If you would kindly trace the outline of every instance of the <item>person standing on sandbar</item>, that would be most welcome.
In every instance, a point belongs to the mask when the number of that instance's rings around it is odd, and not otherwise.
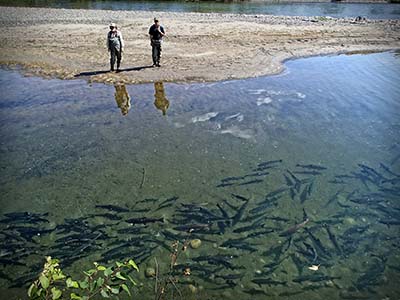
[[[115,60],[117,60],[117,72],[121,71],[120,70],[120,65],[122,57],[123,47],[124,49],[124,43],[121,32],[117,29],[117,27],[115,23],[111,23],[109,27],[111,29],[110,30],[107,36],[107,46],[111,56],[110,59],[110,71],[114,71]]]
[[[153,67],[158,66],[156,67],[160,67],[161,48],[161,44],[163,36],[165,36],[165,32],[163,26],[159,25],[159,20],[156,18],[154,18],[154,24],[150,27],[149,32],[152,49],[152,51]]]

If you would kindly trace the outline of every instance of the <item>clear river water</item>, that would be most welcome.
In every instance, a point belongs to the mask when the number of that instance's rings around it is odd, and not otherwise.
[[[250,14],[264,14],[294,16],[317,16],[346,17],[353,18],[359,16],[371,19],[400,19],[400,4],[376,3],[344,3],[336,2],[314,3],[287,3],[276,1],[265,2],[259,1],[241,1],[237,2],[221,1],[132,1],[92,0],[88,1],[76,0],[71,1],[59,0],[28,0],[0,0],[0,5],[13,6],[47,7],[58,8],[92,9],[113,10],[135,10],[158,11],[186,12],[219,13]]]
[[[134,290],[135,299],[154,299],[154,278],[145,278],[144,269],[154,267],[156,257],[162,276],[173,276],[177,281],[176,286],[169,285],[166,293],[182,294],[182,299],[314,299],[397,299],[399,293],[400,265],[400,57],[395,51],[375,54],[314,57],[286,61],[284,72],[275,76],[211,83],[184,84],[162,83],[131,85],[90,84],[82,80],[66,81],[25,76],[16,70],[0,69],[0,230],[0,299],[24,298],[27,284],[36,278],[47,255],[60,259],[64,271],[77,277],[95,261],[107,264],[132,258],[138,263],[141,272],[131,274],[139,284]],[[176,266],[170,271],[172,244],[176,240],[183,244],[195,239],[201,239],[200,248],[189,247],[179,255]],[[191,276],[182,274],[189,267]]]

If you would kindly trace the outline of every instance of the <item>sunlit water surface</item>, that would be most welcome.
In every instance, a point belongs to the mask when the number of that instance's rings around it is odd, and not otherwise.
[[[277,76],[203,84],[179,84],[163,83],[123,86],[89,84],[81,80],[65,81],[26,77],[15,71],[0,70],[0,126],[1,268],[1,296],[12,299],[25,294],[24,285],[36,277],[47,255],[59,258],[66,273],[79,275],[83,267],[90,268],[90,262],[97,261],[107,264],[133,257],[142,271],[132,276],[143,285],[134,289],[141,299],[154,299],[154,278],[145,278],[144,270],[158,260],[163,275],[169,271],[171,245],[175,239],[183,243],[199,237],[202,246],[182,252],[173,271],[178,287],[169,287],[168,292],[181,292],[184,299],[255,299],[371,299],[395,299],[399,295],[400,263],[399,238],[400,210],[400,58],[395,52],[377,54],[305,58],[286,62],[286,71]],[[183,276],[184,268],[190,268],[191,276]],[[312,265],[320,267],[317,271],[309,270]]]
[[[71,1],[59,0],[54,1],[44,0],[26,1],[28,0],[0,0],[0,5],[13,6],[47,7],[60,8],[89,9],[116,10],[134,10],[157,11],[188,12],[195,12],[208,13],[212,12],[242,14],[261,14],[295,16],[311,16],[354,17],[361,16],[371,19],[400,19],[400,4],[376,3],[344,3],[336,2],[314,3],[288,3],[276,1],[236,1],[232,2],[226,1],[133,1],[91,0],[89,1],[75,0]]]

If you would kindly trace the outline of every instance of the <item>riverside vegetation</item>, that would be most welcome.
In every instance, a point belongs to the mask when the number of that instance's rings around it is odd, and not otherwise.
[[[137,285],[128,273],[134,269],[140,271],[134,260],[130,260],[123,263],[116,262],[115,266],[107,267],[94,263],[94,268],[82,273],[86,276],[81,280],[73,280],[72,277],[65,275],[59,266],[59,261],[48,256],[43,270],[38,279],[33,282],[30,286],[28,292],[29,299],[34,300],[47,300],[66,299],[85,300],[94,299],[94,297],[99,295],[103,298],[110,298],[112,295],[116,296],[124,292],[131,296],[131,293],[128,284]]]

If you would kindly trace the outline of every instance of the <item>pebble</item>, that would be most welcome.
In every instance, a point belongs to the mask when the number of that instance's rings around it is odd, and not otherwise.
[[[156,272],[154,268],[150,267],[146,268],[145,272],[145,276],[148,277],[154,277],[156,276]]]
[[[191,248],[196,249],[200,247],[202,242],[201,241],[200,239],[194,239],[190,241],[190,244]]]
[[[193,286],[195,285],[189,284],[188,287],[190,291],[194,294],[197,293],[197,289],[198,291],[197,287]]]

